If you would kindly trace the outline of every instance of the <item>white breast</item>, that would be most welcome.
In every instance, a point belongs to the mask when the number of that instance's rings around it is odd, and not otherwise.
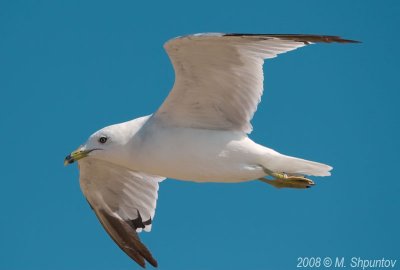
[[[156,124],[148,123],[138,133],[132,141],[133,153],[136,153],[131,158],[132,166],[137,170],[174,179],[204,182],[236,182],[255,179],[264,175],[260,166],[258,166],[260,158],[265,154],[265,148],[251,141],[244,132],[222,131],[174,127],[162,127]]]

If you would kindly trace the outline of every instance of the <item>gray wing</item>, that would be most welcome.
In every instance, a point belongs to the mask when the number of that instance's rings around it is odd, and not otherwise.
[[[156,268],[157,262],[152,256],[150,252],[140,240],[137,233],[143,230],[150,231],[155,212],[158,188],[158,183],[166,178],[155,176],[139,172],[135,172],[111,163],[91,158],[86,158],[79,161],[81,189],[105,230],[123,251],[140,265],[145,268],[145,259]]]
[[[337,42],[346,43],[355,41],[345,40],[335,36],[303,35],[238,34],[237,34],[208,33],[181,37],[168,41],[164,46],[172,62],[175,72],[175,81],[172,91],[154,116],[164,125],[223,130],[237,130],[250,133],[252,129],[250,122],[261,99],[263,88],[263,65],[264,59],[274,58],[279,54],[290,51],[303,46],[317,42]]]

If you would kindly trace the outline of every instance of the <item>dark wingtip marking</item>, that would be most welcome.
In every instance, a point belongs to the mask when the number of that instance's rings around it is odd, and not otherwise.
[[[136,219],[128,220],[127,219],[127,223],[135,230],[138,228],[145,228],[145,226],[152,224],[152,219],[150,218],[144,222],[139,211],[137,209],[137,213],[138,217]]]
[[[151,218],[146,221],[142,222],[143,225],[148,226],[146,225],[151,225],[152,223],[152,219]]]
[[[105,210],[99,209],[94,209],[95,213],[103,227],[118,246],[131,258],[143,268],[146,268],[145,260],[150,263],[154,267],[158,267],[158,263],[153,257],[151,253],[145,245],[141,242],[139,237],[135,229],[126,221],[108,214]]]
[[[360,41],[345,39],[340,38],[342,37],[336,36],[323,35],[301,34],[256,34],[236,33],[230,33],[223,35],[226,36],[238,36],[247,37],[245,36],[253,37],[268,38],[272,38],[274,37],[283,39],[292,40],[300,42],[304,42],[306,44],[310,44],[308,43],[313,42],[334,43],[332,42],[341,43],[361,43]]]

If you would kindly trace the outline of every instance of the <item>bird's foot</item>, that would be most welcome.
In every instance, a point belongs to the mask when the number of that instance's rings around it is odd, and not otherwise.
[[[313,181],[303,176],[289,175],[288,175],[284,173],[271,173],[270,175],[274,177],[275,179],[273,180],[265,178],[258,179],[273,186],[277,188],[293,188],[302,189],[309,188],[315,184]]]

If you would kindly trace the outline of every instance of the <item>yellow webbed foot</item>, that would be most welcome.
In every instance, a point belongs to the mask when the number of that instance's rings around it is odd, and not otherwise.
[[[289,175],[282,173],[272,173],[274,174],[270,174],[276,179],[272,180],[265,178],[258,179],[273,186],[277,188],[291,188],[304,189],[309,188],[315,184],[313,181],[303,176],[299,176]]]

